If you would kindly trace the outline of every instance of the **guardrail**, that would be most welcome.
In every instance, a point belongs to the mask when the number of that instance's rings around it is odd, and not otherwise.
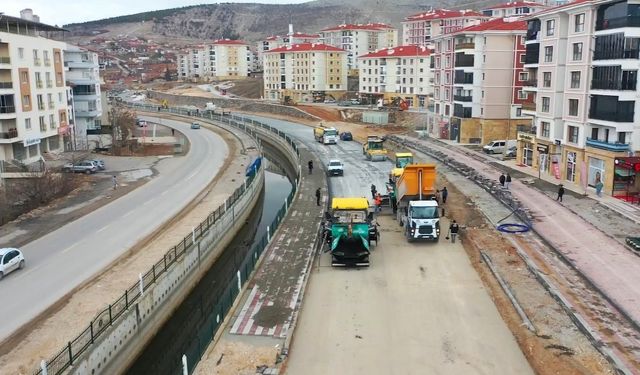
[[[253,190],[256,177],[263,172],[261,166],[245,179],[245,183],[235,190],[225,203],[209,214],[206,219],[180,242],[171,249],[142,276],[140,280],[124,291],[123,295],[98,314],[90,323],[88,327],[50,359],[42,363],[40,369],[34,371],[34,375],[59,375],[71,368],[88,349],[116,323],[124,319],[125,312],[132,308],[137,308],[136,302],[148,288],[155,285],[180,261],[195,251],[201,251],[197,243],[212,230],[220,234],[224,228],[218,228],[219,224],[225,225],[230,215],[234,215],[231,224],[235,221],[234,206],[248,190]],[[266,233],[248,254],[236,276],[230,282],[215,309],[209,316],[205,329],[197,337],[197,344],[191,346],[186,355],[191,364],[197,363],[213,338],[241,289],[248,279],[262,253],[270,241],[271,235],[280,224],[295,196],[300,178],[300,169],[298,168],[292,190]],[[207,112],[199,112],[178,108],[162,108],[141,104],[128,104],[129,107],[142,109],[147,111],[175,113],[182,115],[196,116],[228,124],[257,138],[256,128],[260,128],[275,134],[285,140],[299,160],[298,147],[288,135],[277,129],[257,121],[234,116],[224,116]],[[198,258],[215,246],[212,242]],[[195,272],[196,268],[189,268],[189,272]]]

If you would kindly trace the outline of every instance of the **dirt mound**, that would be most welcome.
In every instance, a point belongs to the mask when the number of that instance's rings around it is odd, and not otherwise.
[[[318,117],[326,121],[341,121],[342,119],[339,111],[335,109],[327,108],[323,108],[316,106],[299,105],[296,107],[310,114]]]

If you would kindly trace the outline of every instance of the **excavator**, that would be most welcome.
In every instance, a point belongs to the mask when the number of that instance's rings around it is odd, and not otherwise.
[[[293,106],[297,105],[297,104],[293,98],[293,94],[291,90],[286,88],[283,92],[281,103],[283,105]]]
[[[377,103],[378,110],[397,111],[404,111],[409,109],[409,102],[401,97],[394,97],[387,100],[382,99],[382,98],[378,100],[378,105]]]

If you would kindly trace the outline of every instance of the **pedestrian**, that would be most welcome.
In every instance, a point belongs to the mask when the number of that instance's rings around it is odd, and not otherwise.
[[[558,201],[562,202],[563,200],[563,196],[565,192],[565,190],[562,184],[560,184],[558,189],[556,201]]]
[[[313,166],[313,161],[311,160],[309,160],[308,165],[309,174],[312,174]]]
[[[505,176],[503,172],[499,178],[500,185],[503,187],[505,186],[506,177]]]
[[[370,190],[371,190],[372,198],[373,199],[375,200],[377,191],[376,188],[377,187],[373,184],[372,183]]]
[[[448,195],[448,191],[446,187],[446,186],[442,188],[441,195],[443,204],[445,204],[447,200]]]
[[[510,187],[510,185],[512,181],[511,177],[509,173],[507,173],[505,181],[505,185],[506,189],[509,189]]]
[[[117,186],[117,179],[115,175],[112,176],[113,190],[116,190]]]
[[[171,130],[172,136],[175,136],[175,129],[172,128]]]
[[[315,191],[317,206],[320,206],[321,194],[321,188],[317,188],[316,193]]]
[[[452,220],[452,221],[449,228],[449,233],[447,237],[448,240],[450,234],[451,242],[454,243],[458,234],[459,228],[459,226],[455,220]]]
[[[595,184],[596,194],[598,197],[602,197],[602,193],[603,185],[602,180],[601,182],[600,178],[597,178]]]
[[[374,200],[375,204],[375,212],[377,213],[381,212],[382,197],[381,197],[380,193],[377,193]]]

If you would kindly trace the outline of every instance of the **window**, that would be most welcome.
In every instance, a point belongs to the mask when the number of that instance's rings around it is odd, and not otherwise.
[[[553,60],[553,46],[546,46],[545,49],[545,57],[544,61],[547,62],[552,62]]]
[[[45,132],[47,130],[45,121],[45,117],[40,115],[39,120],[40,131]]]
[[[584,13],[573,16],[575,17],[574,18],[575,26],[574,31],[576,32],[580,32],[584,31],[585,15]]]
[[[24,57],[24,48],[18,48],[18,54],[20,59],[23,59]]]
[[[573,61],[578,61],[582,60],[582,53],[583,43],[573,43]]]
[[[541,136],[547,138],[549,138],[550,132],[550,123],[548,122],[541,122]]]
[[[38,109],[40,110],[44,110],[44,100],[42,95],[38,94],[37,97],[37,101]]]
[[[569,116],[578,116],[578,99],[570,99],[568,100],[569,104]]]
[[[525,100],[528,98],[528,93],[521,90],[519,90],[518,93],[518,99]]]
[[[24,71],[21,72],[21,77],[20,79],[22,84],[28,84],[29,80],[28,72]]]
[[[25,121],[25,126],[26,130],[30,130],[31,128],[31,120],[30,118],[26,118]]]
[[[543,87],[551,87],[551,72],[543,72]]]
[[[50,116],[49,114],[50,129],[55,129],[56,127],[55,117],[52,113]]]
[[[519,80],[522,81],[527,81],[528,79],[528,72],[520,72],[519,75]]]
[[[626,144],[626,133],[624,132],[620,132],[618,133],[617,142],[621,144]]]
[[[555,32],[555,20],[549,20],[547,21],[546,22],[546,35],[549,36],[553,36]]]
[[[516,108],[516,117],[522,117],[522,108]]]
[[[568,142],[574,143],[578,143],[579,128],[574,126],[568,126]]]
[[[581,71],[572,71],[571,74],[571,80],[570,87],[573,88],[580,88]]]
[[[542,97],[542,105],[541,112],[546,112],[548,113],[550,109],[550,98],[548,97]]]
[[[30,97],[29,95],[25,95],[22,97],[22,101],[23,107],[30,107],[31,105],[30,101]]]

